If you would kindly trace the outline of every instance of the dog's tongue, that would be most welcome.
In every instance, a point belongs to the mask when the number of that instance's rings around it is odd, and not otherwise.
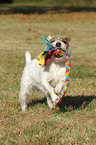
[[[47,65],[50,60],[52,55],[54,55],[57,51],[59,49],[50,49],[48,52],[48,54],[45,60],[45,65]]]

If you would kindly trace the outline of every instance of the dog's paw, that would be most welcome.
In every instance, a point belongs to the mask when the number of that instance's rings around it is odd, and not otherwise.
[[[55,88],[55,93],[58,94],[59,94],[60,90],[59,88]]]
[[[51,105],[49,106],[51,110],[55,108],[53,104],[49,104]]]
[[[60,85],[58,84],[55,88],[54,90],[56,94],[59,94],[61,90],[61,83]]]
[[[52,101],[54,102],[56,100],[57,96],[55,93],[52,95]]]
[[[22,111],[26,111],[26,107],[27,108],[24,104],[22,107]]]

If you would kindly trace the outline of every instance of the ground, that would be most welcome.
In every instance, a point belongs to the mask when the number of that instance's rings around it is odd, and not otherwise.
[[[83,144],[87,145],[92,144],[96,144],[96,92],[96,12],[79,12],[55,14],[52,14],[52,12],[48,12],[47,14],[31,14],[27,15],[19,14],[0,15],[0,145],[6,144],[11,145],[11,144],[22,145],[20,144],[27,145],[40,145],[44,144],[49,145],[53,144],[56,145],[60,144],[61,145],[67,144],[74,145],[78,144],[79,145]],[[20,81],[23,69],[25,65],[25,52],[30,51],[33,59],[45,49],[45,43],[41,40],[41,36],[44,35],[48,36],[50,34],[54,37],[61,37],[70,36],[71,38],[72,57],[71,62],[72,66],[71,75],[71,81],[63,101],[62,101],[60,105],[60,109],[50,110],[46,103],[46,100],[43,93],[38,91],[34,91],[30,96],[28,103],[28,108],[26,112],[21,112],[21,107],[19,103],[19,97]]]

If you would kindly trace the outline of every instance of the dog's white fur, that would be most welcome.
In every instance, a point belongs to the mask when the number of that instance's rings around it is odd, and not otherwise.
[[[21,87],[19,95],[19,99],[21,103],[22,107],[22,111],[24,111],[26,109],[27,105],[27,99],[29,95],[32,90],[32,89],[36,88],[44,92],[47,98],[47,103],[51,109],[54,107],[52,103],[52,102],[53,101],[57,98],[57,94],[61,91],[62,87],[63,84],[65,80],[66,70],[64,63],[64,58],[62,57],[58,58],[54,56],[52,56],[50,60],[46,66],[41,66],[39,65],[39,61],[36,59],[31,60],[31,57],[30,52],[27,51],[25,55],[26,57],[26,66],[25,66],[21,80]],[[61,43],[61,49],[62,49],[67,52],[68,56],[71,57],[71,50],[70,45],[66,50],[66,45],[58,39],[56,41],[51,44],[56,48],[56,43],[59,42]],[[49,35],[47,39],[49,40],[53,38]],[[52,99],[52,101],[50,100]]]

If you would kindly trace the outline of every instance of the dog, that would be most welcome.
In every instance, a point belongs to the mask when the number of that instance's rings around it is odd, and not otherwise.
[[[25,55],[26,59],[26,63],[21,79],[20,88],[19,99],[22,107],[22,111],[26,110],[27,106],[27,99],[29,96],[31,91],[35,89],[38,89],[44,92],[47,98],[47,103],[50,108],[50,109],[54,108],[52,101],[55,101],[58,95],[56,94],[60,93],[61,90],[64,82],[65,81],[66,69],[64,61],[64,57],[63,59],[62,55],[52,55],[52,56],[50,60],[46,66],[45,65],[41,66],[40,67],[39,62],[36,57],[36,59],[31,60],[31,56],[29,51],[27,51]],[[51,44],[52,44],[54,48],[62,50],[65,51],[71,60],[71,48],[69,44],[69,43],[71,39],[70,37],[60,38],[52,38],[50,34],[47,38],[48,42],[49,40]]]

